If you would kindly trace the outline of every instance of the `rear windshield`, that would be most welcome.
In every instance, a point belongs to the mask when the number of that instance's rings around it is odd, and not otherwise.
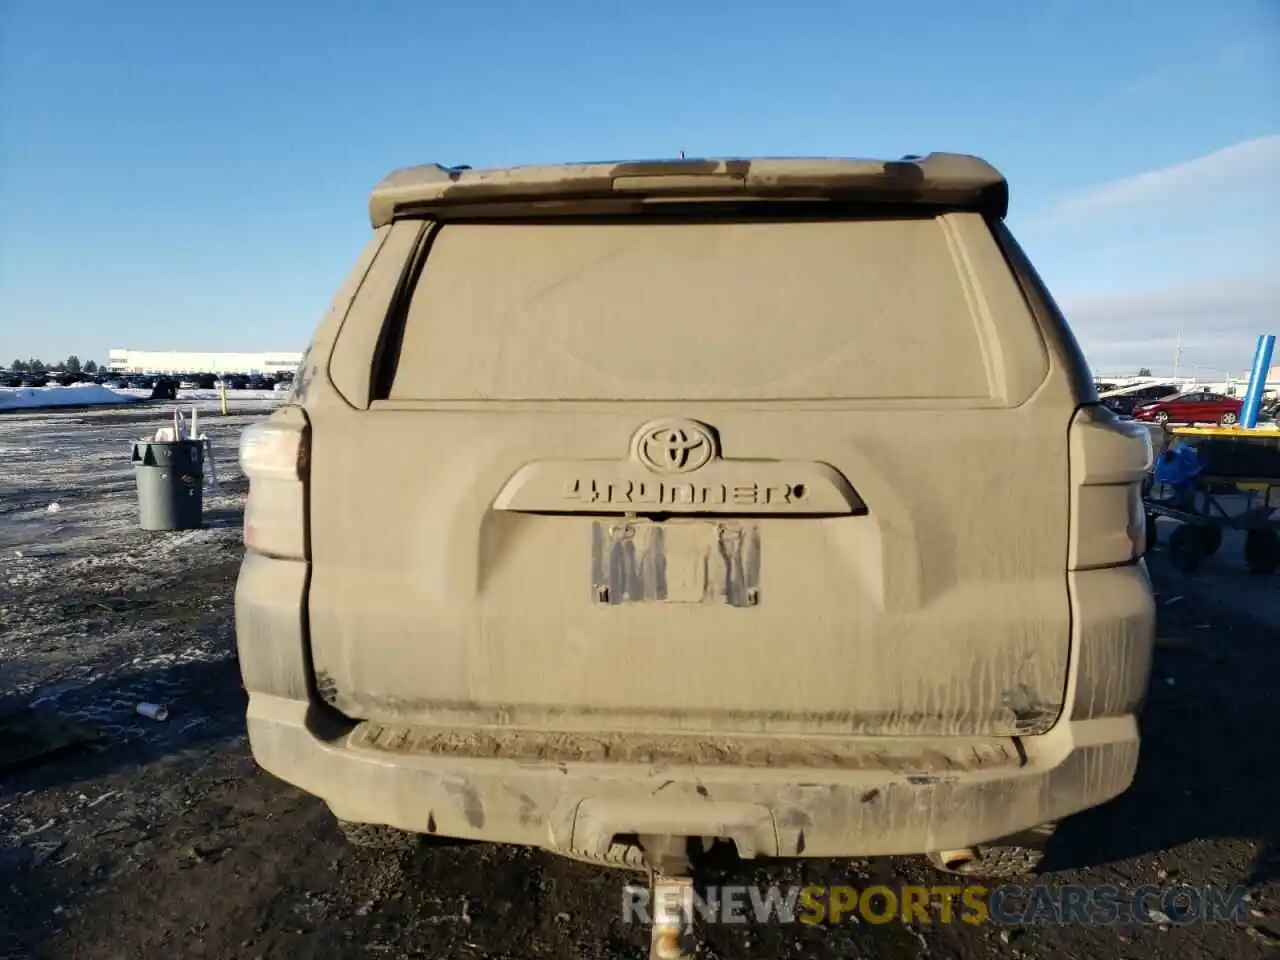
[[[439,227],[409,304],[401,348],[389,393],[390,400],[676,400],[970,398],[992,396],[974,299],[939,218],[800,222],[463,223]]]

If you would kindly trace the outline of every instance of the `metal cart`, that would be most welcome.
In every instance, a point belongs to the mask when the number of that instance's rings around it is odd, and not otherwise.
[[[1193,445],[1201,465],[1200,472],[1184,484],[1173,486],[1151,479],[1142,492],[1146,514],[1148,550],[1156,541],[1155,519],[1161,516],[1178,522],[1168,541],[1167,554],[1175,569],[1189,574],[1220,548],[1225,530],[1237,530],[1245,532],[1244,559],[1249,572],[1266,577],[1280,569],[1280,431],[1185,427],[1172,430],[1170,450],[1185,442]]]

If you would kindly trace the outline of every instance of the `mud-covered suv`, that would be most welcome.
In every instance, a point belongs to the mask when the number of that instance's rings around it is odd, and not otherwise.
[[[1152,459],[1148,434],[1099,405],[1089,370],[1060,312],[1004,223],[1009,193],[1003,176],[977,157],[937,154],[900,160],[679,160],[484,170],[426,166],[393,173],[371,195],[372,238],[320,324],[285,405],[243,437],[242,465],[251,483],[235,612],[252,750],[261,767],[324,800],[354,839],[375,843],[422,834],[532,845],[590,861],[676,870],[713,846],[747,857],[828,857],[924,853],[946,869],[999,874],[1031,867],[1035,851],[1010,841],[1126,791],[1135,772],[1154,625],[1139,488]]]

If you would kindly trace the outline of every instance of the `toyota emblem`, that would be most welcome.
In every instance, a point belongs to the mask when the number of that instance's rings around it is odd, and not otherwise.
[[[695,471],[706,465],[717,453],[715,437],[708,428],[693,421],[683,420],[666,420],[647,424],[637,433],[635,448],[637,459],[651,470],[661,473],[683,473]]]

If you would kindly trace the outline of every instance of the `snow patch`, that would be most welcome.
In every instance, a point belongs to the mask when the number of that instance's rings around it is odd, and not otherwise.
[[[226,397],[229,403],[237,401],[278,401],[283,399],[285,393],[274,391],[246,390],[237,390],[231,389],[226,392]],[[208,401],[219,400],[221,396],[217,390],[185,389],[179,389],[177,395],[179,401],[192,400],[199,400]],[[116,392],[142,399],[149,399],[152,391],[132,388],[125,388]]]
[[[37,409],[50,407],[119,404],[135,403],[139,397],[112,390],[96,384],[79,384],[68,386],[50,386],[38,388],[18,388],[0,387],[0,410],[19,409]]]

